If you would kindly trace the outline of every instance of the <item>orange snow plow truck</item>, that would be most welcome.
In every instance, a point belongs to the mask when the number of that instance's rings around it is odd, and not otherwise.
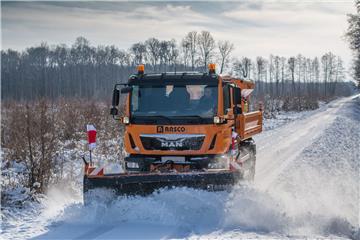
[[[215,73],[215,64],[209,64],[209,69],[207,73],[193,72],[169,72],[158,74],[147,74],[144,70],[144,65],[139,65],[137,74],[131,75],[127,84],[116,84],[114,88],[111,115],[125,125],[124,141],[125,149],[128,154],[123,161],[123,173],[107,174],[101,169],[89,164],[85,164],[84,187],[84,193],[99,188],[105,188],[110,189],[121,195],[145,195],[161,188],[181,186],[204,189],[212,191],[227,189],[241,180],[253,180],[255,173],[256,147],[252,137],[262,131],[262,110],[249,112],[249,105],[250,95],[255,86],[253,82],[227,76],[221,76]],[[125,95],[122,99],[126,99],[124,116],[119,116],[118,110],[120,94]]]

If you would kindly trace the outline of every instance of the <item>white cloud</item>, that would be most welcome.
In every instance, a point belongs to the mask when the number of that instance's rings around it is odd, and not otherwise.
[[[188,6],[174,6],[170,4],[160,7],[147,6],[136,8],[129,12],[123,11],[108,11],[76,8],[72,10],[64,7],[51,7],[39,4],[37,8],[9,8],[3,11],[3,38],[5,47],[21,48],[34,44],[34,40],[38,43],[44,40],[55,43],[59,42],[64,42],[68,43],[74,40],[76,36],[83,35],[87,37],[94,43],[111,43],[125,47],[131,43],[144,40],[149,37],[170,38],[179,38],[183,36],[185,32],[198,28],[201,24],[205,24],[211,20],[207,16],[195,12]]]
[[[309,56],[316,56],[328,51],[332,51],[341,56],[349,63],[351,53],[343,37],[347,26],[346,13],[353,11],[352,3],[341,2],[325,3],[303,3],[286,4],[282,3],[264,3],[261,8],[255,9],[240,7],[231,11],[223,12],[222,16],[240,24],[239,33],[235,35],[240,46],[243,46],[245,55],[250,55],[249,51],[253,51],[260,55],[274,53],[287,56],[299,53]],[[247,24],[242,25],[243,21]]]

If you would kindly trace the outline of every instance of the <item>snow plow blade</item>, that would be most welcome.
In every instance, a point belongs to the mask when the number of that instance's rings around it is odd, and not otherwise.
[[[219,191],[228,189],[242,179],[242,174],[237,171],[221,171],[213,172],[207,171],[209,172],[198,172],[176,173],[158,173],[136,174],[108,174],[100,177],[90,176],[84,176],[84,194],[93,189],[108,189],[114,192],[118,195],[139,195],[144,196],[150,194],[155,191],[162,188],[181,187],[185,187],[208,190],[211,191]]]

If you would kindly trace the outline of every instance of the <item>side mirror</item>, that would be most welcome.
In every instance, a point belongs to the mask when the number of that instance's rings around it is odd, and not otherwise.
[[[110,115],[111,115],[115,116],[118,115],[118,109],[117,108],[113,106],[110,110]]]
[[[117,114],[118,116],[118,109],[115,107],[119,105],[120,91],[116,88],[114,88],[113,93],[112,104],[112,108],[110,109],[110,113],[114,118]]]
[[[113,108],[119,105],[120,90],[119,92],[119,90],[115,88],[113,91],[113,93],[112,104]]]
[[[130,86],[129,87],[125,87],[121,89],[121,93],[130,93],[131,92],[133,88]]]
[[[234,115],[242,114],[242,109],[238,106],[234,106],[233,111]]]

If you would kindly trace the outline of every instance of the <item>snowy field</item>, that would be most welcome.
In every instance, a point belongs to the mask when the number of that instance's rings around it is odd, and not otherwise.
[[[142,239],[197,239],[282,238],[298,239],[309,238],[329,238],[360,239],[359,225],[360,139],[360,95],[354,97],[339,99],[321,107],[315,111],[280,115],[277,120],[265,121],[265,131],[256,137],[257,153],[256,179],[254,185],[238,186],[231,192],[209,192],[184,188],[178,188],[170,190],[163,190],[148,197],[115,198],[109,205],[99,202],[86,207],[82,205],[81,189],[77,189],[82,179],[74,179],[75,183],[52,187],[47,195],[40,199],[40,203],[29,203],[20,211],[7,211],[2,223],[2,239],[9,239]],[[113,200],[111,193],[99,193]]]

